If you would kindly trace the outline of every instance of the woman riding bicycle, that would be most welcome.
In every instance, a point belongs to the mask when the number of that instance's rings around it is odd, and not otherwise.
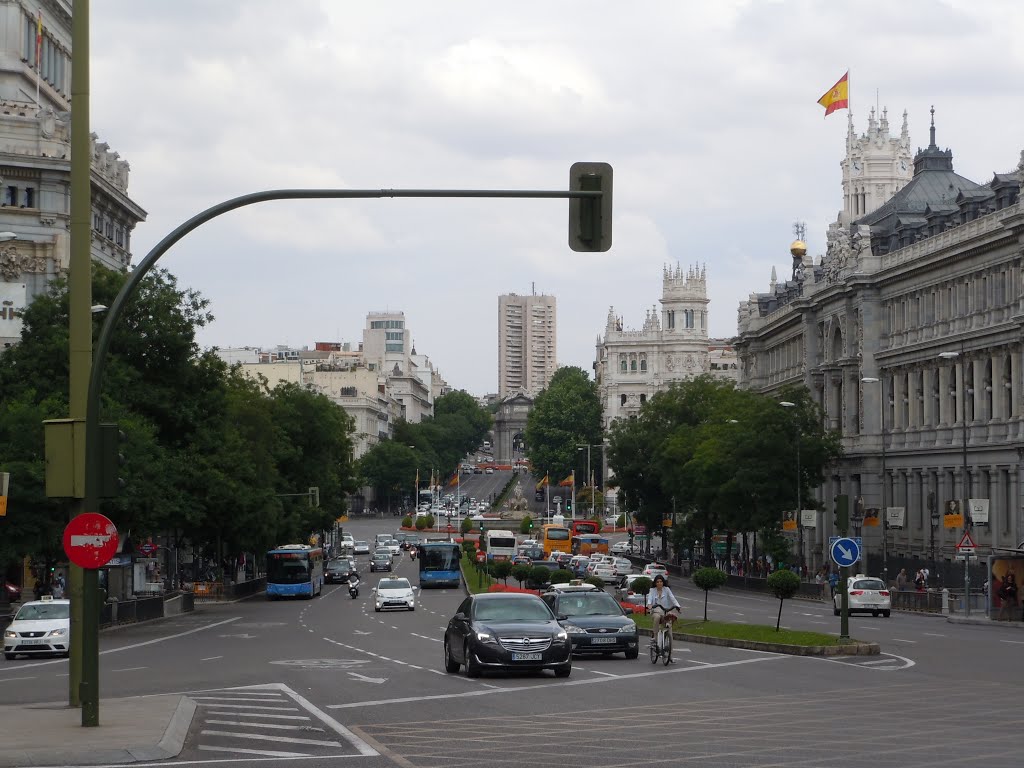
[[[661,625],[664,621],[669,624],[677,617],[681,607],[671,589],[666,586],[665,579],[662,574],[657,574],[654,578],[653,585],[647,596],[647,608],[652,618],[652,643],[657,642],[658,635]]]

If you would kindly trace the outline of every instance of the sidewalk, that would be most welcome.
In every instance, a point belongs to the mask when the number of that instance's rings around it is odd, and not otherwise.
[[[182,749],[196,706],[192,700],[180,695],[160,695],[115,699],[100,699],[100,726],[86,728],[81,726],[81,710],[61,704],[45,704],[0,707],[0,726],[3,730],[3,748],[0,752],[0,766],[91,765],[159,760],[177,756]]]

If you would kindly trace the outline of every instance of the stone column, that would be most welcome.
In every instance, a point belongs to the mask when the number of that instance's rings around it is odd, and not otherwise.
[[[1016,418],[1021,416],[1022,385],[1022,363],[1024,360],[1022,353],[1023,346],[1016,344],[1010,347],[1011,383],[1011,388],[1009,394],[1009,414],[1011,418]]]
[[[935,384],[935,373],[933,368],[929,366],[924,369],[922,373],[922,393],[924,398],[923,409],[923,426],[930,428],[934,428],[938,422],[937,405],[933,396]]]
[[[906,377],[904,371],[898,371],[894,373],[893,396],[894,400],[893,423],[890,427],[896,431],[903,431],[906,427],[906,406],[904,399],[906,396]]]
[[[983,423],[989,420],[990,415],[987,411],[986,394],[984,387],[985,359],[977,359],[970,360],[972,367],[973,389],[973,417],[972,422]]]
[[[1005,348],[997,348],[991,358],[992,364],[992,379],[991,384],[992,412],[989,418],[1004,421],[1010,417],[1007,406],[1007,397],[1008,393],[1003,383],[1005,373],[1004,368],[1004,354]]]
[[[938,411],[937,424],[947,426],[953,423],[955,419],[951,417],[950,410],[952,403],[950,399],[950,368],[946,366],[939,367],[939,397],[938,401],[939,405]]]

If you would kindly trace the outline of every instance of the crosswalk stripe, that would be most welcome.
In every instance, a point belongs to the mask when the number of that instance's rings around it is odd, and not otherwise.
[[[238,709],[257,710],[280,711],[298,711],[297,707],[280,706],[276,707],[253,705],[233,705]],[[215,703],[197,702],[198,706],[211,707],[224,707],[229,705],[222,703]]]
[[[216,725],[226,725],[256,728],[263,728],[281,730],[291,730],[316,731],[324,733],[324,729],[306,725],[299,725],[272,723],[252,722],[245,722],[229,720],[211,719],[207,719],[205,723]]]
[[[292,752],[235,748],[202,745],[198,745],[198,750],[204,751],[242,753],[246,754],[270,757],[293,758],[309,757],[311,756],[300,752]]]
[[[293,720],[310,721],[309,717],[298,715],[279,715],[260,712],[256,713],[251,713],[227,711],[211,711],[206,714],[218,716],[251,717],[268,718],[282,720]]]
[[[303,744],[321,746],[339,747],[343,746],[339,742],[330,740],[303,739],[299,738],[237,732],[214,730],[202,730],[199,734],[210,736],[222,736],[267,741],[295,744]]]

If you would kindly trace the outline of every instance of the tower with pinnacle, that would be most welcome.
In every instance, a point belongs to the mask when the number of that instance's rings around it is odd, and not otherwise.
[[[887,201],[913,177],[914,169],[906,111],[904,111],[900,135],[896,137],[891,136],[885,108],[877,118],[873,107],[869,114],[867,131],[858,136],[854,129],[852,112],[849,116],[845,158],[840,163],[842,169],[843,209],[838,222],[843,226],[847,226],[860,217],[875,210]]]

